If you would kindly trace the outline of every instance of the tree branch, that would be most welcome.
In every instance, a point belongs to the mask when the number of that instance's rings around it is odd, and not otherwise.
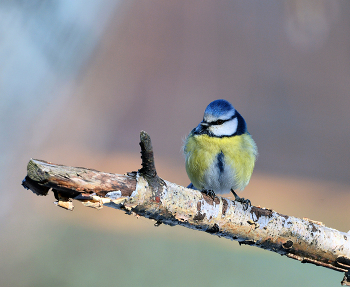
[[[240,243],[255,246],[278,253],[305,263],[310,263],[346,273],[341,284],[350,286],[350,234],[326,227],[320,222],[280,214],[272,210],[253,206],[245,210],[241,203],[217,196],[212,198],[196,190],[188,189],[162,179],[158,177],[155,167],[152,147],[150,138],[145,132],[141,132],[140,137],[141,141],[142,167],[138,172],[133,172],[122,175],[101,172],[90,169],[53,164],[45,161],[31,159],[28,164],[26,177],[22,183],[24,187],[31,190],[38,195],[47,195],[51,188],[57,200],[56,204],[69,210],[73,210],[72,199],[81,201],[84,205],[96,208],[107,206],[156,220],[157,224],[179,225],[198,230],[202,230],[214,235],[236,240]]]

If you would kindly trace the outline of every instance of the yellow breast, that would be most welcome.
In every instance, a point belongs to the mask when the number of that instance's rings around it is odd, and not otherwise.
[[[228,137],[211,137],[205,134],[201,135],[194,135],[191,133],[186,140],[184,150],[186,158],[186,170],[193,185],[199,190],[210,189],[218,188],[220,193],[229,192],[231,188],[242,190],[248,184],[252,174],[257,154],[257,148],[255,143],[249,133]],[[223,162],[218,163],[218,154],[223,153]],[[223,165],[220,169],[220,164]]]

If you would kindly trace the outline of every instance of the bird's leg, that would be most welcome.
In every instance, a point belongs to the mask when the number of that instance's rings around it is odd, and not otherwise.
[[[215,192],[213,190],[209,190],[203,189],[205,190],[200,191],[213,199],[215,198]]]
[[[251,201],[249,199],[245,199],[238,196],[232,188],[231,191],[232,193],[235,197],[235,201],[242,203],[244,211],[245,210],[247,210],[250,205],[251,207]]]

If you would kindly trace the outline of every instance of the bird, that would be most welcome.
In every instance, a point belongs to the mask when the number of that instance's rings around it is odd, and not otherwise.
[[[219,99],[210,103],[205,109],[203,119],[189,134],[185,140],[183,150],[184,148],[186,171],[191,182],[188,188],[199,190],[212,197],[216,194],[222,194],[231,192],[235,197],[235,201],[241,202],[246,210],[251,204],[250,200],[239,197],[235,191],[237,189],[242,191],[248,184],[252,175],[258,153],[257,146],[251,135],[247,130],[246,122],[239,112],[233,107],[231,103],[223,99]]]

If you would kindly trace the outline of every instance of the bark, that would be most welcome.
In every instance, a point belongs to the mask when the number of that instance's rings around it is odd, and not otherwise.
[[[326,227],[322,223],[307,219],[302,219],[291,216],[284,215],[269,209],[252,206],[245,210],[241,203],[217,196],[213,198],[196,190],[188,189],[178,185],[159,178],[156,172],[150,138],[145,132],[141,132],[141,140],[142,168],[138,171],[121,175],[101,172],[90,169],[53,164],[46,161],[31,159],[28,164],[26,177],[22,185],[39,195],[46,195],[52,189],[57,200],[56,204],[69,210],[73,210],[72,199],[81,201],[84,205],[96,208],[107,206],[122,210],[156,220],[156,224],[180,225],[230,239],[236,240],[241,244],[255,246],[278,253],[305,263],[310,263],[346,273],[341,284],[350,286],[349,270],[350,266],[350,234]]]

